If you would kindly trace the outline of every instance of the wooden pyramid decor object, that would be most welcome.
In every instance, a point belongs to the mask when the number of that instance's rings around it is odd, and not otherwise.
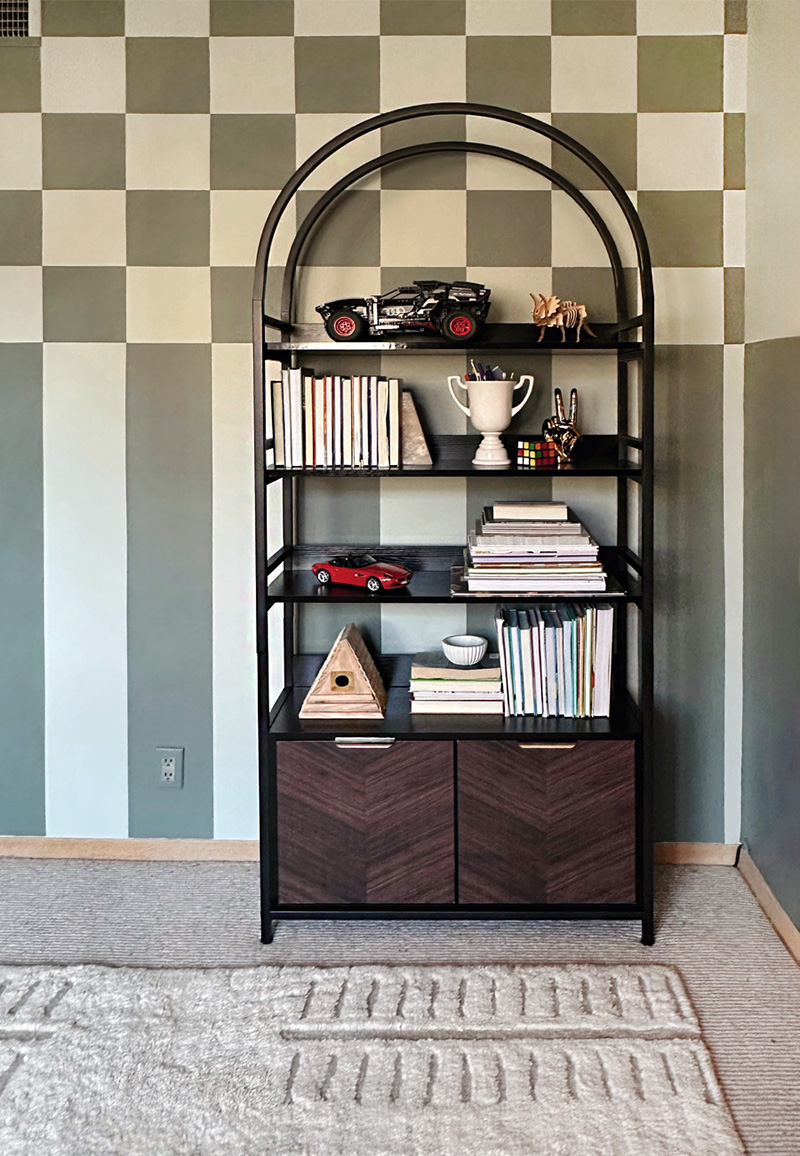
[[[401,422],[402,440],[401,462],[404,468],[430,468],[432,464],[432,459],[412,395],[409,391],[403,391],[402,396]]]
[[[327,719],[345,718],[364,719],[384,717],[387,703],[387,693],[377,668],[356,625],[351,623],[342,629],[309,690],[299,714],[300,719],[318,718]]]

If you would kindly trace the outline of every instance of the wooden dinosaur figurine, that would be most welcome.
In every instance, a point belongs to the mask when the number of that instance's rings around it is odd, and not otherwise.
[[[592,336],[597,336],[588,324],[586,307],[573,301],[563,301],[555,295],[546,297],[540,294],[538,297],[530,293],[534,306],[532,313],[533,321],[540,329],[539,342],[542,341],[546,328],[557,326],[561,331],[563,344],[566,340],[566,328],[576,327],[576,342],[580,342],[580,334],[583,327]]]

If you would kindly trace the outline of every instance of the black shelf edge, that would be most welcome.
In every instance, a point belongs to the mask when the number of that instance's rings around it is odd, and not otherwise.
[[[389,469],[340,467],[289,469],[267,465],[265,471],[266,478],[293,477],[360,477],[364,478],[385,477],[531,477],[627,477],[638,481],[642,476],[642,465],[629,457],[629,447],[615,434],[583,436],[576,450],[573,462],[560,466],[537,469],[518,469],[515,461],[516,447],[518,439],[541,440],[539,431],[528,433],[522,432],[504,435],[502,439],[511,460],[511,466],[500,469],[475,468],[472,464],[480,439],[480,435],[426,435],[433,462],[431,467],[404,467]]]
[[[646,912],[641,906],[627,905],[502,905],[452,904],[422,905],[380,904],[372,905],[285,905],[277,904],[270,908],[274,917],[284,919],[396,919],[467,920],[488,918],[502,920],[605,920],[636,921],[644,918]]]
[[[626,575],[622,558],[616,547],[601,547],[600,556],[608,575],[608,587],[605,591],[589,593],[510,594],[502,592],[468,595],[451,595],[451,566],[461,564],[463,550],[457,547],[425,546],[390,546],[384,551],[373,545],[369,549],[387,560],[398,560],[415,572],[410,585],[402,589],[371,594],[362,588],[343,585],[320,585],[310,569],[311,562],[321,561],[341,551],[340,547],[326,544],[296,546],[287,552],[284,571],[268,584],[266,596],[269,603],[362,604],[399,606],[432,603],[443,603],[463,605],[507,602],[514,605],[536,602],[554,603],[569,602],[640,602],[641,590],[638,580]],[[352,547],[352,553],[365,552],[369,547]]]
[[[597,337],[592,337],[584,331],[578,343],[570,332],[566,342],[561,342],[560,335],[555,329],[547,332],[539,344],[539,329],[531,323],[489,323],[484,327],[477,340],[466,346],[454,345],[437,336],[411,333],[398,334],[394,340],[382,337],[360,342],[332,342],[322,324],[296,324],[292,326],[289,340],[276,341],[265,340],[265,358],[269,359],[271,354],[285,355],[298,352],[367,353],[379,354],[412,351],[469,355],[482,350],[526,351],[530,353],[634,353],[642,348],[639,341],[619,341],[620,334],[629,330],[624,324],[591,322]]]
[[[544,719],[538,716],[466,715],[411,715],[408,686],[390,687],[385,718],[372,720],[342,719],[300,719],[298,715],[309,687],[303,686],[290,690],[268,733],[275,740],[312,740],[327,741],[355,735],[384,736],[414,740],[493,739],[563,741],[636,739],[640,734],[640,712],[629,695],[613,703],[611,716],[604,718],[578,719],[562,717]]]

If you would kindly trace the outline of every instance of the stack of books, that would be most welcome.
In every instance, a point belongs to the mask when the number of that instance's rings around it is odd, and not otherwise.
[[[600,548],[563,502],[502,502],[485,508],[474,533],[469,534],[463,567],[454,568],[452,595],[489,595],[501,593],[507,595],[603,593],[606,589],[607,575],[598,557]]]
[[[387,469],[400,466],[401,440],[401,384],[399,380],[375,376],[316,376],[313,370],[305,368],[288,368],[283,370],[281,379],[270,383],[275,459],[275,467],[292,469],[371,468]]]
[[[487,655],[476,665],[469,667],[458,666],[452,663],[439,651],[417,653],[412,662],[410,684],[410,708],[412,714],[504,714],[504,704],[501,669],[497,655]]]
[[[614,609],[611,605],[597,603],[593,605],[566,604],[552,607],[536,606],[529,609],[498,609],[495,620],[502,671],[505,714],[511,715],[565,716],[579,718],[608,716],[610,712]]]

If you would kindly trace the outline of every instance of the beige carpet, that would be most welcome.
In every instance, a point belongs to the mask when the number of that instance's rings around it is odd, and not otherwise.
[[[611,964],[652,962],[675,966],[681,974],[749,1156],[799,1156],[800,1145],[800,971],[773,932],[737,871],[731,868],[665,868],[657,870],[657,942],[653,948],[642,947],[634,924],[416,923],[308,923],[279,925],[273,946],[259,945],[257,873],[253,865],[98,863],[1,860],[0,865],[0,963],[52,963],[91,962],[123,966],[186,967],[246,966],[258,963],[341,965],[364,963],[581,963]]]
[[[441,966],[271,967],[236,970],[113,970],[88,966],[0,968],[0,1151],[8,1156],[438,1156],[745,1156],[678,972],[658,966],[562,966]]]

